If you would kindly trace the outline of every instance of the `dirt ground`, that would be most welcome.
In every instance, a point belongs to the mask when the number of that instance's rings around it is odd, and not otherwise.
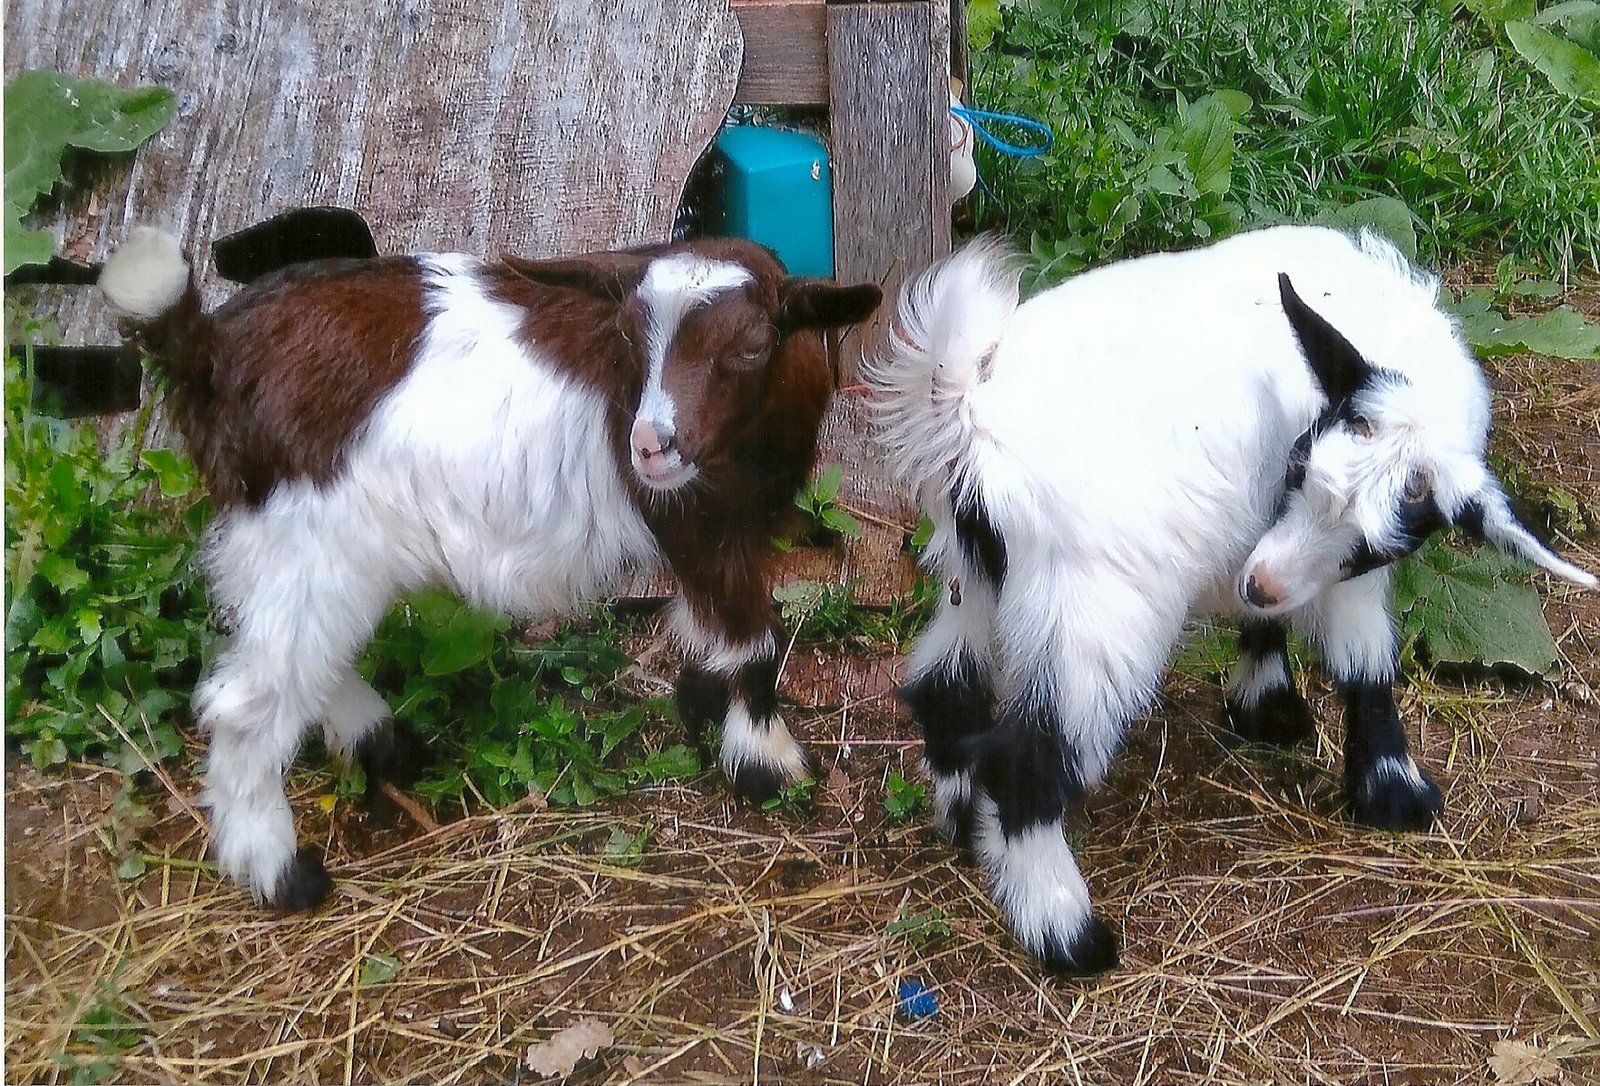
[[[300,771],[292,789],[302,840],[326,846],[338,890],[316,916],[264,916],[206,866],[193,763],[149,779],[130,810],[119,774],[89,766],[46,777],[7,757],[5,1049],[7,1081],[229,1082],[511,1082],[540,1080],[524,1058],[562,1029],[593,1019],[602,1041],[568,1082],[1013,1083],[1155,1084],[1600,1082],[1600,617],[1600,598],[1540,582],[1562,657],[1557,680],[1512,687],[1483,678],[1414,679],[1400,694],[1418,756],[1447,792],[1443,824],[1421,836],[1365,832],[1343,820],[1338,792],[1338,713],[1325,680],[1307,680],[1321,723],[1316,746],[1282,754],[1239,745],[1214,723],[1222,691],[1215,677],[1176,676],[1070,831],[1098,906],[1123,941],[1121,968],[1085,982],[1047,980],[1007,937],[975,871],[918,820],[891,824],[882,805],[887,774],[913,775],[921,747],[887,696],[901,662],[887,655],[800,649],[786,672],[790,719],[830,769],[810,812],[756,812],[731,803],[714,774],[575,811],[521,805],[458,819],[400,808],[386,822],[350,803],[319,803],[327,778]],[[1522,358],[1496,363],[1498,446],[1537,479],[1557,483],[1600,512],[1600,385],[1595,366]],[[898,915],[939,908],[950,932],[923,940],[886,930]],[[932,990],[938,1011],[916,1020],[897,1013],[897,991],[908,980]],[[648,841],[637,863],[621,866],[606,854],[616,830]],[[1600,568],[1600,533],[1559,543],[1589,568]],[[827,679],[847,668],[856,697],[832,705]],[[116,869],[135,841],[153,857],[142,872]]]

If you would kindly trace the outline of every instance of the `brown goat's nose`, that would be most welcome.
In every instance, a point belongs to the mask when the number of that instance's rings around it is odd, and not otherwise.
[[[1267,574],[1253,571],[1247,580],[1245,594],[1247,601],[1258,607],[1269,607],[1275,605],[1283,598],[1284,592],[1282,586]]]
[[[637,420],[633,427],[630,439],[633,447],[642,460],[648,460],[655,456],[662,455],[672,450],[675,446],[675,434],[670,430],[661,433],[653,422],[645,420]]]

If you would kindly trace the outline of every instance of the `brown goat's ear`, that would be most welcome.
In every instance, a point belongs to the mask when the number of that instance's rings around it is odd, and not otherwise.
[[[784,333],[798,329],[823,329],[843,327],[861,322],[874,312],[882,300],[882,291],[876,284],[867,283],[846,287],[822,280],[787,278],[780,288],[779,329]]]
[[[524,277],[545,285],[565,287],[620,302],[639,284],[653,256],[637,253],[619,252],[615,253],[599,253],[581,257],[544,260],[532,260],[508,255],[501,258],[506,265]]]

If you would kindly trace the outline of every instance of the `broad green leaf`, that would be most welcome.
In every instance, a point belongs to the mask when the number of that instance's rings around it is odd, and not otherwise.
[[[1415,261],[1417,253],[1417,242],[1415,230],[1415,217],[1405,202],[1395,197],[1383,196],[1360,201],[1325,211],[1314,218],[1313,222],[1350,232],[1370,229],[1392,242],[1410,260]]]
[[[1176,145],[1181,150],[1196,187],[1203,193],[1226,194],[1230,188],[1235,124],[1229,105],[1217,95],[1208,95],[1183,110],[1183,122],[1176,135]]]
[[[1594,52],[1600,53],[1600,4],[1593,0],[1568,0],[1568,2],[1553,5],[1541,11],[1531,20],[1534,24],[1545,27],[1554,26],[1560,27],[1568,40]]]
[[[1520,316],[1508,319],[1494,309],[1492,296],[1485,290],[1472,290],[1457,299],[1446,298],[1445,307],[1457,320],[1467,340],[1483,357],[1529,351],[1557,358],[1576,360],[1600,360],[1600,326],[1587,321],[1583,315],[1568,307],[1562,306],[1538,316]]]
[[[164,496],[171,498],[181,498],[191,493],[197,482],[196,472],[192,463],[168,449],[150,449],[144,451],[140,457],[142,463],[156,474],[158,486]]]
[[[969,0],[966,10],[968,40],[972,51],[981,51],[989,45],[1001,23],[1000,4],[999,0]]]
[[[33,70],[20,72],[5,91],[7,183],[9,187],[13,162],[22,163],[23,157],[58,143],[104,153],[120,153],[134,150],[169,123],[176,110],[176,95],[166,87],[148,86],[127,89],[93,78],[78,79],[58,72]],[[29,142],[14,153],[10,145],[14,135]],[[42,176],[43,167],[34,167],[41,173],[27,175],[31,180]]]
[[[1512,20],[1526,21],[1534,16],[1535,0],[1464,0],[1465,7],[1477,14],[1495,23],[1502,23]]]
[[[1565,39],[1542,27],[1524,22],[1506,22],[1504,30],[1518,52],[1550,79],[1551,84],[1562,92],[1589,104],[1600,106],[1600,56],[1576,43]]]
[[[851,539],[856,539],[860,538],[862,530],[860,522],[853,516],[836,508],[828,508],[823,511],[820,518],[823,524],[829,529]]]
[[[6,208],[6,217],[4,235],[4,274],[9,275],[18,268],[27,265],[48,263],[55,252],[55,237],[49,230],[31,230],[23,227],[19,216],[14,216],[12,207],[8,204]]]
[[[1458,552],[1434,539],[1415,555],[1397,566],[1394,583],[1395,610],[1404,615],[1407,633],[1420,634],[1435,662],[1513,666],[1534,675],[1546,674],[1557,661],[1557,649],[1539,603],[1537,592],[1527,583],[1509,581],[1518,564],[1491,548],[1480,548],[1468,553]]]
[[[842,483],[843,469],[841,465],[835,464],[827,469],[818,479],[815,488],[815,495],[820,503],[825,504],[832,501],[837,497]]]
[[[361,969],[358,982],[359,988],[368,988],[380,986],[389,982],[398,974],[401,964],[400,960],[392,954],[379,952],[366,955]]]
[[[493,650],[494,633],[501,620],[492,615],[461,607],[443,628],[432,633],[422,656],[422,667],[425,675],[436,676],[458,672],[486,660]]]
[[[59,591],[66,595],[88,584],[90,580],[89,574],[84,571],[72,561],[57,554],[50,554],[43,557],[38,564],[37,572]]]

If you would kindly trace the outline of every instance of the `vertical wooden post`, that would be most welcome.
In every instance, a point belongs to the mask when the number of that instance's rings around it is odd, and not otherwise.
[[[949,0],[893,0],[889,2],[851,3],[828,0],[828,38],[834,195],[835,273],[839,281],[877,281],[889,291],[949,250]],[[842,376],[848,382],[857,370],[860,346],[841,359]]]
[[[899,284],[948,252],[950,243],[949,0],[893,0],[863,3],[829,0],[827,9],[833,182],[835,275],[842,282],[876,281],[885,288],[886,302],[873,324],[846,338],[840,349],[841,392],[824,426],[821,462],[845,466],[841,503],[863,515],[863,537],[847,547],[841,579],[855,585],[857,600],[872,605],[885,605],[909,589],[914,572],[902,549],[904,529],[916,523],[916,509],[883,468],[883,459],[873,443],[864,401],[848,387],[856,382],[863,351],[873,350],[887,324]]]

